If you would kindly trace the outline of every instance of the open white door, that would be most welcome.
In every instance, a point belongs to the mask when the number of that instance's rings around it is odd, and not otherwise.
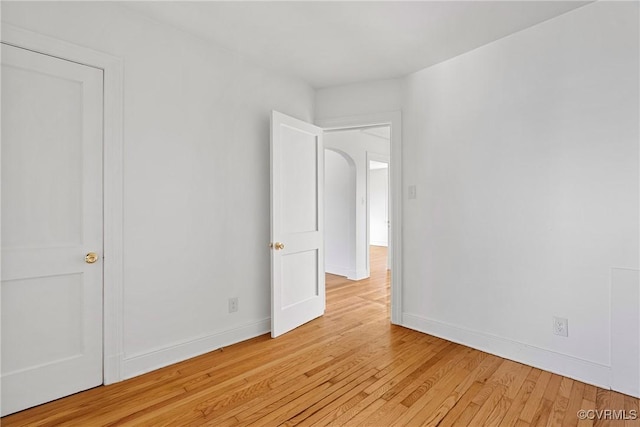
[[[5,415],[102,384],[103,377],[102,292],[103,207],[102,182],[103,76],[101,70],[39,53],[2,44],[1,221],[1,351],[1,414]]]
[[[271,120],[271,329],[271,337],[276,337],[322,315],[325,309],[325,293],[323,227],[323,211],[324,157],[321,128],[274,111]]]

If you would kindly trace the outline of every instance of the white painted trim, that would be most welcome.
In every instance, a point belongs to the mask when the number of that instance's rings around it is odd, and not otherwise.
[[[1,40],[4,43],[100,69],[104,72],[104,207],[104,336],[103,380],[106,385],[122,379],[121,367],[123,358],[123,62],[120,58],[16,27],[2,22]]]
[[[405,327],[467,346],[511,360],[571,378],[606,389],[610,389],[610,383],[611,367],[583,359],[526,344],[516,341],[448,324],[412,314],[404,313],[402,321]]]
[[[402,199],[403,195],[402,188],[402,123],[400,111],[388,112],[317,120],[316,124],[326,130],[333,130],[357,128],[378,125],[391,125],[390,179],[391,203],[389,214],[389,220],[391,224],[391,235],[390,248],[393,253],[391,281],[391,324],[402,324],[402,278],[403,274],[402,267]]]
[[[345,267],[338,266],[332,265],[325,265],[325,272],[331,274],[346,277],[348,277],[352,275],[355,275],[355,271],[349,269]]]
[[[356,281],[366,279],[370,277],[370,275],[369,270],[356,270],[351,272],[352,273],[346,277],[349,278],[347,279]]]
[[[327,265],[325,267],[325,272],[327,273],[345,277],[349,280],[356,281],[365,279],[369,277],[368,271],[364,270],[351,270],[347,268],[335,266]]]
[[[267,318],[254,322],[248,323],[235,329],[227,330],[217,333],[200,337],[187,341],[175,343],[171,345],[124,358],[123,371],[123,378],[127,379],[179,362],[252,338],[268,333],[271,329],[271,319]]]

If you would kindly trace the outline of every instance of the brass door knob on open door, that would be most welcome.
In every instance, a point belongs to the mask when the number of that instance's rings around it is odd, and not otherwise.
[[[274,245],[275,250],[280,250],[284,249],[285,245],[282,243],[278,242],[277,241]]]
[[[95,263],[98,259],[98,257],[97,253],[93,252],[90,252],[86,254],[85,258],[85,262],[91,264],[91,263]]]

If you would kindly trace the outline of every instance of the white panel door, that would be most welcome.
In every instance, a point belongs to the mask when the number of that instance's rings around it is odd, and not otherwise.
[[[323,192],[324,154],[321,128],[274,111],[271,122],[271,285],[272,294],[271,315],[271,335],[276,337],[322,315],[325,309],[325,287],[323,233]]]
[[[102,384],[102,222],[102,116],[103,76],[101,70],[26,50],[2,44],[1,97],[2,108],[1,177],[1,286],[1,411],[5,415]],[[98,254],[94,264],[85,256],[90,252]]]

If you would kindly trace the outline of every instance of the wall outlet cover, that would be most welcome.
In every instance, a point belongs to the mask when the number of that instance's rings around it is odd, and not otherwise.
[[[238,298],[236,297],[232,297],[234,298],[229,298],[228,303],[228,312],[230,313],[237,312],[238,310]]]
[[[562,318],[553,316],[553,332],[554,334],[559,336],[568,337],[568,319],[566,318]]]

